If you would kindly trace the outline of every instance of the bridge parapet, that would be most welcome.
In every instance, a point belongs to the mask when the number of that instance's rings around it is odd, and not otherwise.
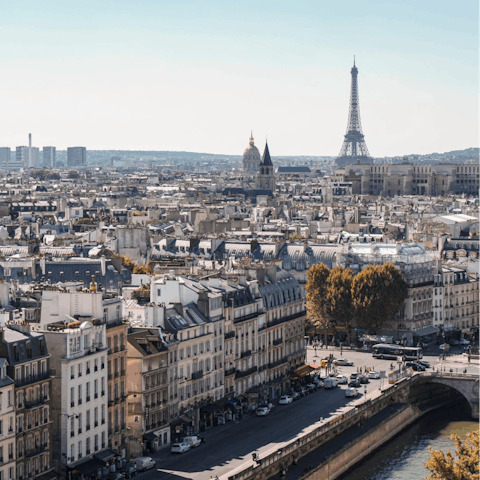
[[[426,372],[415,376],[424,381],[441,384],[448,386],[459,392],[470,403],[472,418],[479,419],[479,374],[470,374],[443,372]]]

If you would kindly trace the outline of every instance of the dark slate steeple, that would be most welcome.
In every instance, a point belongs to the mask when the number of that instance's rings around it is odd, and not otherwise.
[[[269,151],[268,147],[268,143],[266,141],[265,149],[262,158],[261,166],[269,166],[273,167],[272,161],[271,160]]]

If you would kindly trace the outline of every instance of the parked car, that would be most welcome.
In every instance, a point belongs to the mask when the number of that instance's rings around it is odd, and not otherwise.
[[[369,382],[369,380],[367,376],[362,374],[357,377],[359,380],[361,384],[368,384]]]
[[[108,475],[105,480],[123,480],[125,479],[125,475],[123,473],[119,472],[115,472],[108,474]]]
[[[341,358],[339,359],[333,361],[333,362],[335,365],[342,366],[352,366],[354,365],[353,362],[346,359]]]
[[[450,349],[450,345],[447,343],[443,344],[442,343],[439,347],[440,349],[448,351]]]
[[[266,406],[270,411],[271,412],[275,410],[275,405],[272,403],[267,403],[261,406]]]
[[[353,387],[357,388],[360,387],[360,380],[358,378],[354,378],[350,380],[348,384],[348,387]]]
[[[312,383],[311,383],[306,386],[307,390],[311,393],[317,390],[317,388],[318,388],[316,384]]]
[[[123,472],[124,474],[126,479],[132,478],[132,477],[137,475],[137,470],[135,465],[133,464],[128,464],[124,467]]]
[[[304,396],[308,393],[306,388],[304,387],[299,387],[298,392],[301,395],[299,396]]]
[[[256,412],[256,415],[259,416],[268,416],[270,412],[270,410],[266,407],[259,407]]]
[[[408,362],[405,364],[407,368],[408,367],[412,368],[415,371],[422,371],[422,372],[426,370],[425,366],[422,365],[416,362]]]
[[[319,378],[315,378],[312,382],[316,384],[318,388],[320,388],[324,386],[324,382]]]
[[[347,388],[345,391],[345,397],[356,397],[358,394],[358,390],[355,388]]]
[[[171,448],[171,453],[184,453],[190,450],[191,447],[190,444],[184,442],[180,442],[178,443],[174,443]]]
[[[460,345],[469,345],[470,343],[470,341],[466,339],[461,339],[459,342]]]
[[[291,394],[291,396],[294,401],[300,398],[301,396],[299,392],[295,391],[294,390]]]
[[[356,379],[357,378],[359,374],[357,373],[351,373],[350,376],[350,380],[354,379],[354,378]]]
[[[346,376],[339,374],[337,374],[336,378],[337,384],[348,384],[348,378]]]
[[[423,360],[417,360],[416,363],[417,363],[424,366],[426,368],[430,368],[430,363],[427,362]]]
[[[380,377],[380,373],[377,371],[370,371],[368,374],[368,378],[371,379],[379,379]]]
[[[282,395],[279,400],[279,404],[282,405],[291,404],[293,400],[292,397],[287,395]]]
[[[193,448],[200,446],[202,442],[198,435],[194,435],[190,436],[187,436],[183,438],[183,443],[187,443],[188,444]]]
[[[134,461],[137,471],[142,471],[150,469],[155,467],[155,461],[150,457],[139,457],[134,460]]]
[[[335,378],[329,377],[328,376],[325,380],[324,384],[324,388],[327,389],[335,388],[337,386],[337,382]]]

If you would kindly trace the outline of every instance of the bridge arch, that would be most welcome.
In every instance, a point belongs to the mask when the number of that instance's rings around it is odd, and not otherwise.
[[[422,408],[431,409],[444,403],[452,402],[463,398],[469,403],[471,411],[472,418],[479,419],[479,380],[478,376],[472,375],[465,375],[438,373],[430,373],[417,376],[417,381],[411,385],[409,393],[409,402],[419,404]]]

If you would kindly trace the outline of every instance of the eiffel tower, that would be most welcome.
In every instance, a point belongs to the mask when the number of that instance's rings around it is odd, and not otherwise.
[[[348,123],[347,128],[347,132],[344,137],[344,141],[340,152],[336,160],[336,165],[343,168],[346,164],[365,163],[369,163],[373,161],[369,154],[362,130],[360,118],[357,77],[358,73],[358,69],[355,65],[355,58],[354,64],[351,70],[351,74],[352,78],[351,82],[350,103]]]

